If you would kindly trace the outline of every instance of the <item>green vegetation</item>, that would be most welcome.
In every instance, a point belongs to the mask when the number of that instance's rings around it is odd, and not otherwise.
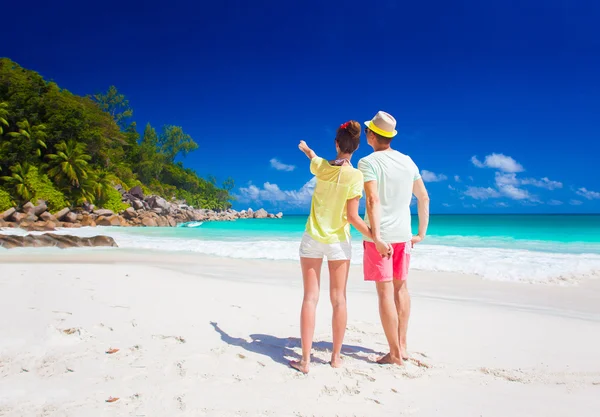
[[[0,212],[6,211],[7,210],[12,207],[13,207],[13,203],[10,194],[6,191],[4,189],[0,188]]]
[[[140,185],[145,193],[155,193],[169,200],[180,199],[198,208],[225,209],[231,207],[233,180],[228,178],[219,188],[213,178],[205,180],[177,160],[198,149],[198,144],[179,126],[164,126],[159,133],[148,123],[140,138],[128,100],[112,85],[105,94],[97,94],[92,97],[77,96],[51,82],[45,81],[38,73],[25,69],[8,59],[0,58],[0,212],[15,204],[22,205],[28,201],[47,200],[50,210],[59,210],[66,206],[75,207],[87,202],[118,212],[128,207],[121,202],[120,193],[112,187],[118,183],[127,189]]]

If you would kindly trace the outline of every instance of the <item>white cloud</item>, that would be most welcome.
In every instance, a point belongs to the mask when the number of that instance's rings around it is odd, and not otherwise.
[[[465,196],[466,195],[474,199],[481,200],[485,200],[491,198],[497,198],[501,196],[498,191],[489,187],[488,188],[480,187],[475,187],[469,186],[465,192]]]
[[[456,190],[456,188],[451,185],[448,185],[448,188],[451,190]]]
[[[310,203],[312,195],[316,182],[316,178],[314,177],[298,190],[281,190],[277,184],[273,184],[269,182],[264,182],[262,189],[252,184],[247,187],[240,188],[237,197],[240,202],[255,202],[284,203],[288,206],[303,206]]]
[[[571,199],[573,200],[570,200],[569,204],[576,206],[582,205],[583,203],[582,201]]]
[[[425,170],[422,170],[421,174],[423,181],[428,182],[438,182],[447,180],[447,176],[443,174],[436,174],[433,172]]]
[[[509,185],[513,185],[514,186],[519,184],[519,180],[516,178],[516,174],[514,173],[508,173],[496,172],[495,175],[495,181],[497,186],[500,187]]]
[[[500,202],[496,203],[496,206],[501,207],[509,207],[509,205],[507,203],[503,202]]]
[[[580,188],[576,191],[576,194],[581,196],[589,200],[598,199],[600,199],[600,192],[596,192],[594,191],[588,190],[584,187]]]
[[[454,179],[456,182],[461,182],[460,176],[456,175],[455,174]]]
[[[471,176],[468,177],[470,181],[474,181],[474,178]]]
[[[557,200],[550,200],[546,203],[551,206],[557,206],[565,204],[561,201]]]
[[[472,164],[479,168],[484,168],[485,166],[485,164],[478,160],[479,159],[475,156],[472,156],[471,159]]]
[[[271,167],[279,171],[285,171],[289,172],[294,170],[296,167],[293,165],[284,164],[276,158],[272,158],[270,161]]]
[[[494,153],[486,156],[483,162],[481,161],[475,156],[471,157],[471,161],[477,168],[491,168],[498,169],[505,172],[513,173],[520,172],[524,171],[524,167],[511,157],[500,154]]]
[[[528,191],[514,186],[514,185],[507,184],[505,185],[499,186],[499,191],[506,196],[512,199],[517,200],[524,200],[537,201],[536,197],[531,195]]]
[[[442,203],[442,206],[447,207],[451,207],[451,205],[447,203]]]
[[[539,180],[532,178],[527,178],[520,180],[521,184],[526,185],[532,185],[536,187],[543,188],[550,190],[558,189],[563,187],[563,184],[561,182],[550,180],[546,177],[544,177]]]

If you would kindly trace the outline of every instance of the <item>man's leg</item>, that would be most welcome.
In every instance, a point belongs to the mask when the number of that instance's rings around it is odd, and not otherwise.
[[[395,305],[398,317],[398,333],[401,356],[403,360],[408,360],[407,341],[407,333],[410,311],[411,301],[407,286],[407,280],[394,280],[394,295]]]
[[[376,282],[379,304],[379,311],[381,320],[385,335],[387,339],[390,350],[388,354],[376,361],[381,364],[395,364],[402,365],[402,360],[400,350],[398,326],[398,315],[394,299],[394,283],[391,281],[385,281],[383,282]]]

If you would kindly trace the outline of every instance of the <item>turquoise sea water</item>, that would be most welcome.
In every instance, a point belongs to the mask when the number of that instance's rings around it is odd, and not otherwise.
[[[548,283],[578,282],[583,279],[600,277],[600,215],[431,215],[427,239],[414,248],[410,267],[421,270],[474,274],[487,279]],[[197,228],[96,228],[66,229],[60,232],[85,236],[104,234],[114,237],[120,248],[139,250],[189,252],[232,258],[298,261],[298,248],[307,216],[286,216],[282,219],[252,219],[229,222],[206,222]],[[353,229],[353,264],[362,263],[362,240],[360,235]],[[416,215],[413,219],[413,230],[416,234],[418,221]],[[25,233],[16,229],[13,233]]]
[[[589,253],[600,254],[600,215],[431,215],[426,243],[432,245],[447,245],[467,247],[524,249],[564,253]],[[205,222],[200,228],[154,229],[136,229],[132,231],[142,236],[148,236],[230,241],[299,240],[303,234],[306,216],[285,216],[281,219],[249,219],[230,222]],[[417,216],[413,216],[413,232],[417,233],[418,223]],[[360,240],[361,236],[356,230],[352,229],[353,240]]]

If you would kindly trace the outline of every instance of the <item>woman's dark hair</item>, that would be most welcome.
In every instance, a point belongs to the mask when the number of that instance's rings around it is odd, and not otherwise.
[[[339,152],[352,154],[357,150],[360,142],[361,127],[358,121],[351,120],[351,121],[345,123],[340,126],[337,131],[335,141],[341,151]]]

